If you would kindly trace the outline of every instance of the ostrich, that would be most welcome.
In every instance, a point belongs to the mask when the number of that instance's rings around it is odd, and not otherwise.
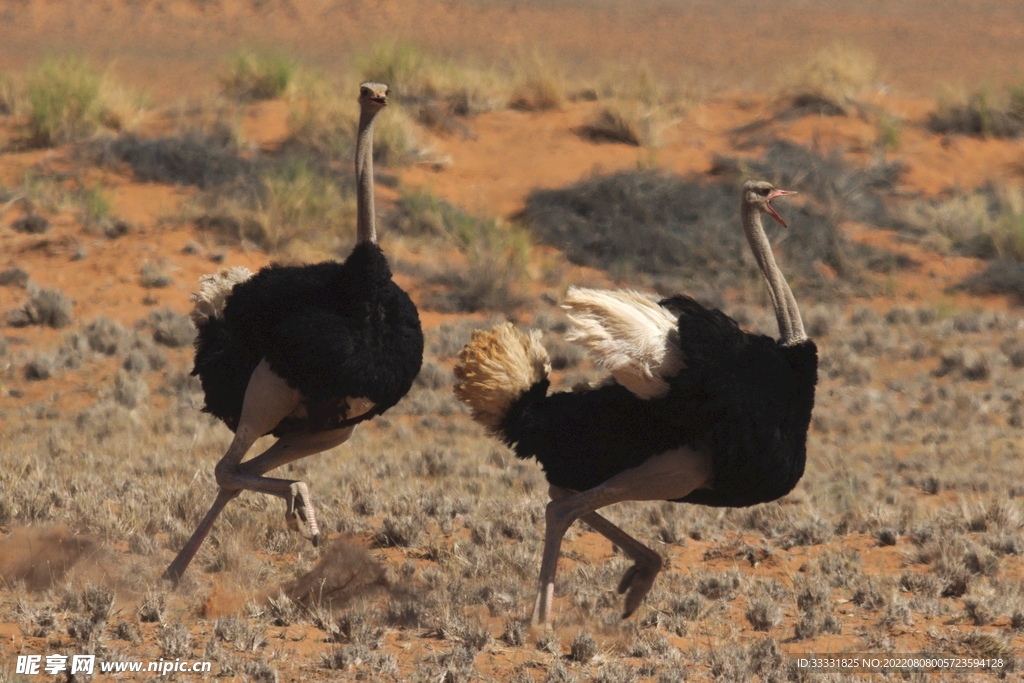
[[[199,375],[206,398],[205,410],[220,418],[236,435],[214,471],[220,492],[208,513],[163,576],[178,582],[226,504],[243,490],[259,491],[285,499],[287,524],[317,545],[320,533],[306,483],[261,476],[291,461],[333,448],[349,439],[356,424],[387,411],[407,393],[420,369],[424,342],[417,310],[407,294],[393,282],[389,265],[376,240],[373,191],[372,141],[374,117],[387,103],[388,86],[370,82],[360,85],[360,118],[356,145],[357,209],[357,244],[344,263],[328,262],[302,266],[269,265],[250,277],[244,269],[233,269],[203,278],[201,291],[194,296],[193,318],[198,329],[194,375]],[[262,454],[242,464],[241,460],[256,440],[267,433],[279,439]]]
[[[662,567],[662,557],[595,512],[616,502],[664,500],[714,506],[747,506],[778,499],[792,490],[804,472],[807,431],[813,406],[817,371],[817,346],[806,336],[795,300],[774,259],[761,222],[762,212],[785,224],[770,202],[789,193],[762,181],[748,181],[742,186],[741,223],[768,287],[782,339],[741,331],[736,322],[720,311],[706,308],[684,295],[656,302],[637,292],[570,291],[566,304],[579,328],[574,334],[613,376],[601,386],[548,395],[550,364],[536,330],[526,336],[507,323],[490,331],[476,331],[455,366],[455,394],[470,407],[473,417],[523,458],[535,457],[544,468],[551,499],[546,508],[546,531],[533,623],[550,627],[556,565],[563,535],[578,518],[621,548],[634,562],[619,582],[618,593],[626,593],[623,618],[631,616],[648,592]]]

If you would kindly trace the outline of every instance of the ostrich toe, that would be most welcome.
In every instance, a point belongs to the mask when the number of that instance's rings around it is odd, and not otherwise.
[[[307,485],[303,482],[295,482],[289,487],[288,504],[286,515],[286,520],[290,529],[297,531],[305,538],[310,539],[315,548],[319,543],[319,530]]]
[[[653,586],[661,567],[637,563],[625,571],[617,589],[618,594],[626,594],[623,616],[623,620],[630,617],[640,605]]]

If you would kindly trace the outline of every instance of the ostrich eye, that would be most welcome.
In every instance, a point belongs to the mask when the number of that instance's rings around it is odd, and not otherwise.
[[[370,96],[370,94],[371,94],[369,90],[365,88],[364,87],[361,91],[361,96],[366,97]]]
[[[770,188],[762,188],[760,189],[759,189],[758,193],[763,196],[768,196],[770,193]]]

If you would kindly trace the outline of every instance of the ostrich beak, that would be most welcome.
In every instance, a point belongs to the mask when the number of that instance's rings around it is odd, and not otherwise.
[[[776,190],[767,197],[766,203],[766,207],[770,215],[784,227],[788,228],[786,221],[779,215],[771,204],[772,200],[778,197],[797,194],[795,191]]]

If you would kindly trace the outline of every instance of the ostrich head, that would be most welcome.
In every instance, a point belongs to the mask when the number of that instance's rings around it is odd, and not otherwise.
[[[771,216],[784,227],[788,227],[785,221],[771,205],[771,201],[777,197],[796,194],[796,192],[777,189],[770,182],[757,180],[747,180],[742,187],[744,201],[747,205]]]
[[[387,105],[387,100],[389,88],[387,85],[374,82],[365,82],[360,85],[359,103],[364,110],[368,110],[372,113],[376,113],[382,108]]]

